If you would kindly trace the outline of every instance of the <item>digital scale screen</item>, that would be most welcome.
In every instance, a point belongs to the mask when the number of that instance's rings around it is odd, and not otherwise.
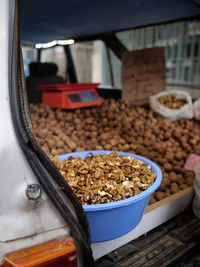
[[[71,102],[74,103],[87,102],[94,101],[99,97],[93,92],[81,92],[83,93],[75,94],[68,94],[68,96]]]
[[[72,103],[77,103],[81,102],[81,100],[78,94],[72,94],[68,95],[69,98]]]

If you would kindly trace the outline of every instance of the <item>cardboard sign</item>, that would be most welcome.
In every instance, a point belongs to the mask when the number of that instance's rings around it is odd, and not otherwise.
[[[140,105],[141,104],[145,104],[149,102],[149,97],[154,94],[156,94],[161,91],[165,90],[165,62],[164,47],[159,48],[153,48],[140,50],[129,52],[125,52],[122,58],[122,99],[127,102]]]
[[[194,168],[198,165],[200,165],[200,156],[194,154],[190,154],[186,161],[185,165],[184,166],[185,169],[189,170],[194,171]]]

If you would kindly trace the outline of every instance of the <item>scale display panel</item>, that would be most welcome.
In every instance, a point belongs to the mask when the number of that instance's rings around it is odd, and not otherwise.
[[[68,94],[70,95],[66,95],[66,97],[70,97],[69,98],[72,103],[80,103],[81,101],[80,95],[76,94]]]
[[[77,94],[71,94],[67,95],[72,103],[88,102],[97,100],[99,98],[97,94],[94,93],[89,91],[90,92],[85,92]]]

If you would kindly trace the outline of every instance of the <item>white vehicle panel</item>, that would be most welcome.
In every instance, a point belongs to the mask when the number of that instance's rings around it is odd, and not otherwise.
[[[39,184],[27,161],[21,149],[14,131],[10,110],[9,97],[9,67],[8,63],[9,53],[9,11],[14,7],[15,1],[1,0],[0,3],[0,73],[0,106],[1,110],[0,115],[0,262],[4,253],[24,247],[30,246],[38,242],[44,242],[56,237],[56,232],[60,237],[60,231],[56,230],[57,229],[62,227],[62,233],[69,235],[68,228],[60,214],[57,211],[43,191],[41,197],[38,202],[33,204],[27,197],[25,192],[28,184]],[[23,242],[10,242],[10,247],[8,242],[26,237]],[[37,239],[33,237],[37,235]],[[51,231],[55,229],[54,233]]]

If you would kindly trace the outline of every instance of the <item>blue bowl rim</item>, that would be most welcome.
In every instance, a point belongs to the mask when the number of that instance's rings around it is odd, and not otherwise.
[[[157,164],[150,160],[144,157],[139,155],[126,152],[117,151],[118,156],[126,156],[133,157],[142,161],[147,165],[150,165],[152,168],[154,173],[156,173],[156,179],[152,185],[149,188],[142,192],[134,196],[125,199],[112,202],[108,203],[97,204],[85,205],[82,206],[84,210],[84,211],[89,212],[100,211],[117,208],[133,204],[134,203],[146,198],[150,196],[159,186],[162,180],[162,173],[160,169]],[[98,154],[102,155],[114,152],[110,150],[89,150],[87,151],[74,152],[60,155],[57,157],[61,160],[66,160],[69,156],[76,157],[86,157],[90,154]]]

